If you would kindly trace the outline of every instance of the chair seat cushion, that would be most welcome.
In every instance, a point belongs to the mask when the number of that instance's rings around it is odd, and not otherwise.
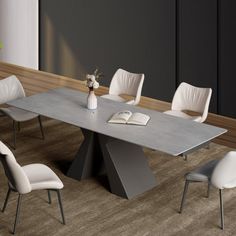
[[[199,116],[191,116],[181,111],[173,110],[167,110],[169,111],[165,111],[164,113],[170,115],[183,118],[186,119],[192,120],[197,122],[201,122],[201,118],[203,117]]]
[[[122,102],[126,102],[126,100],[119,96],[117,95],[108,94],[101,96],[101,97],[109,99],[115,101]]]
[[[234,188],[236,185],[236,179],[235,179],[231,181],[226,184],[225,183],[223,187],[226,188]]]
[[[210,181],[213,171],[215,167],[219,161],[220,160],[212,160],[202,166],[201,166],[194,170],[190,172],[185,175],[186,180],[193,181],[202,182],[206,182]]]
[[[0,108],[0,111],[10,117],[14,120],[18,122],[21,122],[30,120],[35,118],[38,117],[38,114],[27,111],[14,107],[9,107],[7,108]]]
[[[63,184],[61,180],[59,178],[50,168],[45,165],[41,164],[31,164],[22,167],[29,180],[32,190],[47,189],[61,189],[63,188]]]

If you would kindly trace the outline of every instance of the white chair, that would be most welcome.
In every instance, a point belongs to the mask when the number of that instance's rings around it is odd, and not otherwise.
[[[23,87],[20,82],[15,75],[13,75],[1,80],[0,81],[0,104],[3,104],[10,101],[21,98],[25,97],[25,93]],[[20,129],[20,122],[22,122],[30,120],[36,118],[38,118],[39,123],[42,136],[43,140],[44,138],[44,134],[41,119],[41,117],[37,114],[20,109],[13,107],[8,107],[6,108],[0,108],[0,114],[5,115],[9,117],[13,120],[13,144],[14,150],[16,147],[16,135],[17,123],[18,125],[18,129]]]
[[[124,102],[131,105],[137,105],[139,102],[141,97],[141,93],[144,80],[144,74],[139,74],[131,73],[122,69],[118,69],[114,75],[111,82],[109,89],[109,94],[101,96],[105,98],[120,102]],[[121,94],[133,96],[134,98],[133,100],[127,101],[120,96]]]
[[[202,123],[206,120],[208,113],[209,106],[212,92],[212,88],[201,88],[193,86],[184,82],[182,82],[177,89],[173,98],[172,103],[171,110],[167,111],[164,112],[164,113],[175,116],[191,120]],[[191,111],[196,112],[201,114],[196,116],[191,116],[185,113],[185,111]]]
[[[223,198],[223,189],[228,188],[232,188],[236,187],[236,151],[230,151],[219,161],[220,160],[215,160],[211,161],[197,169],[185,175],[185,185],[182,199],[180,209],[180,213],[182,212],[189,183],[192,182],[207,182],[208,184],[208,196],[209,198],[209,193],[210,185],[212,185],[217,188],[219,189],[220,205],[221,227],[221,229],[224,229],[224,221]]]
[[[0,141],[0,161],[2,162],[6,175],[8,179],[8,184],[9,186],[5,201],[2,210],[4,212],[11,192],[18,192],[18,200],[15,221],[13,229],[13,235],[16,231],[16,227],[18,222],[20,211],[21,200],[23,195],[29,193],[34,190],[39,190],[43,189],[48,191],[49,205],[51,202],[51,198],[50,191],[56,191],[57,193],[62,219],[63,224],[65,224],[65,220],[61,198],[59,190],[63,188],[63,184],[59,178],[50,168],[45,165],[41,164],[34,164],[26,165],[21,167],[17,162],[13,154],[7,146]]]

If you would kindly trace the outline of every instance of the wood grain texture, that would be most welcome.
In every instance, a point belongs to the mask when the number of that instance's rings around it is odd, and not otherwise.
[[[220,220],[218,190],[212,188],[210,198],[206,199],[207,188],[206,184],[190,184],[185,207],[181,216],[178,212],[184,185],[184,174],[209,160],[221,158],[230,148],[212,143],[210,149],[201,149],[189,155],[187,163],[180,157],[178,158],[148,149],[144,149],[150,167],[158,181],[159,185],[151,190],[131,200],[124,199],[110,193],[105,187],[107,183],[105,178],[93,178],[81,181],[77,181],[68,177],[64,174],[83,140],[81,130],[77,127],[54,120],[44,118],[43,122],[45,130],[46,140],[42,141],[37,121],[38,120],[22,123],[20,133],[17,133],[17,149],[14,153],[18,162],[22,165],[33,163],[44,163],[54,170],[62,180],[65,186],[62,192],[62,197],[67,224],[65,226],[60,223],[60,214],[56,195],[52,192],[52,205],[47,204],[47,191],[36,191],[23,196],[22,208],[17,235],[22,236],[63,236],[68,235],[76,236],[80,235],[87,236],[179,236],[209,235],[221,236],[222,232],[219,227]],[[235,200],[236,190],[224,190],[225,218],[225,226],[224,235],[235,235],[236,229],[235,221],[236,217]],[[10,235],[15,215],[17,195],[13,193],[10,197],[5,213],[0,212],[0,236]],[[11,121],[6,118],[1,118],[0,127],[0,140],[8,145],[11,141]],[[2,206],[7,189],[7,184],[3,168],[0,168],[1,189],[0,194],[0,206]]]
[[[46,91],[50,89],[61,87],[66,87],[80,90],[81,91],[88,91],[84,83],[84,82],[70,78],[49,73],[26,68],[2,62],[0,62],[0,79],[4,78],[7,76],[14,74],[19,78],[23,85],[26,91],[27,95],[30,95]],[[229,131],[225,134],[215,139],[215,142],[224,145],[231,147],[236,148],[236,119],[226,117],[210,113],[206,122],[207,123],[227,129]],[[161,101],[147,97],[142,97],[139,106],[151,109],[160,111],[164,111],[170,109],[171,104],[167,102]],[[101,86],[95,91],[98,96],[108,93],[108,88]]]

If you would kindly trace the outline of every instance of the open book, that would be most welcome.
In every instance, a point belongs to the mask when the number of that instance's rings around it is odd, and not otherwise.
[[[110,123],[125,124],[132,124],[145,126],[148,122],[150,118],[151,117],[145,114],[136,112],[137,113],[132,113],[131,111],[125,110],[126,111],[121,111],[114,114],[108,122]]]

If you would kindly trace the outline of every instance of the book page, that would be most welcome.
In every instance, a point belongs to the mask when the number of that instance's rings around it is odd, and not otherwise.
[[[151,117],[147,115],[142,113],[133,113],[132,115],[127,122],[127,124],[145,125],[147,124],[150,118]]]
[[[124,124],[128,121],[132,114],[132,112],[125,110],[126,111],[121,111],[114,114],[108,122],[111,123],[119,123]]]

